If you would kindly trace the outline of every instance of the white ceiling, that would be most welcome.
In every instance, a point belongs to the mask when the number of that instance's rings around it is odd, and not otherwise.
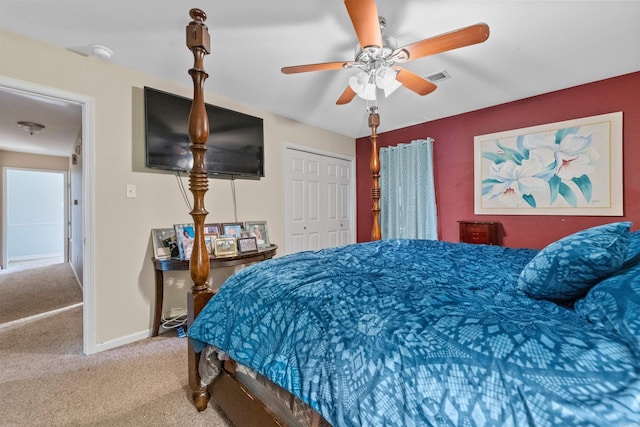
[[[201,1],[149,0],[118,0],[104,1],[68,0],[61,2],[46,0],[0,0],[0,27],[65,48],[82,48],[98,42],[114,50],[111,62],[171,80],[186,86],[192,85],[187,69],[193,65],[193,58],[185,45],[185,31],[190,7],[200,7],[208,16],[207,24],[212,37],[212,53],[205,58],[205,67],[210,76],[205,87],[207,92],[355,138],[368,135],[366,101],[356,98],[346,106],[337,106],[335,102],[357,70],[324,71],[290,75],[281,74],[280,67],[331,61],[352,60],[357,39],[342,0]],[[399,128],[640,70],[640,1],[535,1],[377,0],[379,15],[387,19],[386,33],[396,38],[400,46],[480,22],[488,23],[492,34],[486,42],[405,63],[405,68],[423,76],[446,70],[453,78],[439,83],[437,91],[422,97],[402,87],[378,103],[381,119],[380,132]],[[34,110],[33,117],[25,117],[20,120],[42,121]],[[7,107],[5,100],[0,98],[2,117]]]
[[[0,88],[0,150],[29,153],[33,154],[63,156],[68,157],[73,153],[75,141],[81,130],[82,120],[82,110],[80,105],[64,101],[59,99],[47,98],[40,95],[34,95],[23,91],[4,89]],[[45,126],[43,130],[31,135],[18,126],[18,121],[35,122]]]

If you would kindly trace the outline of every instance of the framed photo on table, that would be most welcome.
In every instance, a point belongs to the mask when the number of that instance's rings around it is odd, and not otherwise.
[[[205,235],[204,237],[205,245],[207,249],[207,253],[211,255],[214,255],[214,249],[215,241],[218,237],[218,235],[212,234],[210,235]]]
[[[174,257],[179,257],[179,252],[176,239],[175,228],[164,228],[162,229],[152,229],[152,236],[154,255],[155,259],[162,259]]]
[[[215,255],[215,240],[220,237],[222,233],[222,229],[220,224],[216,223],[209,223],[204,225],[204,239],[207,250],[210,255]]]
[[[217,223],[207,223],[209,224],[204,224],[204,232],[205,236],[208,235],[214,235],[214,234],[219,236],[222,232],[221,225]]]
[[[246,231],[248,231],[250,236],[256,238],[257,245],[259,249],[269,248],[270,244],[268,233],[267,222],[265,221],[246,221],[245,226]]]
[[[245,238],[241,238],[237,239],[238,248],[238,252],[242,253],[246,252],[257,251],[258,249],[257,242],[255,237],[247,237]]]
[[[232,237],[237,238],[241,237],[241,235],[243,228],[243,224],[241,223],[223,223],[222,226],[222,234],[226,237]]]
[[[215,240],[214,245],[214,252],[215,256],[228,256],[237,254],[237,247],[236,238],[232,237],[222,237]]]
[[[194,224],[190,223],[191,224],[175,224],[174,226],[179,253],[179,257],[185,259],[190,259],[191,254],[193,249],[195,233]]]

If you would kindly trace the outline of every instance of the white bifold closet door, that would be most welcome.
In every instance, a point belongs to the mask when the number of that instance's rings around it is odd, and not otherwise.
[[[352,227],[355,207],[353,168],[354,161],[322,154],[304,151],[287,147],[285,153],[285,253],[291,253],[339,246],[355,242],[355,231]]]

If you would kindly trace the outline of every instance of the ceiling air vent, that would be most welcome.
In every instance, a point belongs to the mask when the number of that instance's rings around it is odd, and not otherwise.
[[[437,72],[427,76],[424,78],[426,79],[432,83],[435,83],[451,78],[451,76],[446,70],[442,70],[442,71]]]

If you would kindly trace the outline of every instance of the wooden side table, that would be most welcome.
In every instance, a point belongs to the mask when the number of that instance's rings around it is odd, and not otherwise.
[[[493,222],[463,221],[458,221],[459,225],[460,238],[460,242],[476,244],[499,245],[498,232],[499,222]]]
[[[154,264],[156,292],[154,318],[152,336],[158,335],[161,322],[164,292],[164,271],[168,271],[189,270],[189,259],[173,258],[158,259],[154,257],[152,260]],[[227,267],[239,265],[249,264],[266,260],[272,258],[276,253],[277,245],[270,245],[270,247],[265,249],[228,256],[210,256],[210,267],[213,268]]]

